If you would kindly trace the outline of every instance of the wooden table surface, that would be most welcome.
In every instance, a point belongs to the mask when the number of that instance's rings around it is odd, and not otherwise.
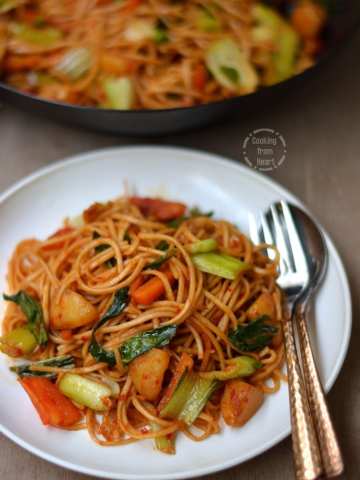
[[[194,132],[154,140],[144,139],[139,140],[93,133],[53,123],[5,106],[0,111],[0,191],[15,181],[39,168],[65,157],[81,152],[108,146],[150,143],[177,145],[206,150],[224,155],[243,163],[242,142],[252,129],[266,127],[276,129],[285,137],[289,154],[280,169],[270,175],[301,198],[311,209],[333,238],[344,261],[352,287],[354,324],[350,349],[342,371],[328,398],[345,457],[346,472],[342,479],[360,479],[360,357],[359,353],[360,331],[359,315],[360,311],[360,163],[359,158],[360,116],[360,64],[358,54],[360,47],[360,31],[350,45],[340,52],[337,58],[325,66],[322,72],[298,91],[293,92],[272,108],[254,112],[247,120],[233,121]],[[61,469],[31,455],[0,435],[0,478],[10,480],[84,480],[89,477]],[[220,480],[247,479],[278,480],[293,478],[291,443],[289,438],[267,452],[235,468],[205,478]]]

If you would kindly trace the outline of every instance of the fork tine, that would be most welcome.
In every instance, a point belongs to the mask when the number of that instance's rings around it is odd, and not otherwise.
[[[287,239],[285,235],[283,226],[278,211],[279,203],[275,203],[270,206],[270,214],[271,216],[275,234],[275,243],[279,251],[281,260],[284,262],[287,271],[295,272],[295,266],[288,243]]]
[[[265,243],[272,245],[274,244],[274,240],[266,215],[262,214],[261,213],[260,218],[261,227],[264,238]],[[276,256],[276,254],[273,249],[266,249],[268,257],[272,260],[274,260]]]
[[[286,229],[287,229],[290,245],[295,266],[297,271],[304,273],[308,273],[307,261],[301,241],[298,232],[297,228],[293,219],[289,204],[285,201],[281,201],[280,203],[284,219]]]

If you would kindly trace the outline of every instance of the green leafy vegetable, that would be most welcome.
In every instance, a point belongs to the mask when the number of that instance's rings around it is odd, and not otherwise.
[[[122,344],[120,348],[121,357],[124,364],[128,364],[137,357],[156,347],[160,347],[168,345],[176,333],[176,326],[172,325],[161,327],[141,333],[132,337]]]
[[[21,377],[30,376],[39,376],[46,377],[52,379],[56,378],[57,374],[52,372],[37,371],[32,369],[33,366],[55,367],[58,368],[70,369],[75,367],[75,360],[73,356],[69,355],[60,356],[51,358],[33,363],[10,367],[10,370],[15,373]]]
[[[166,251],[166,253],[162,256],[146,265],[143,269],[158,269],[170,258],[171,254],[172,253],[168,251],[169,247],[169,244],[165,241],[161,241],[156,247],[157,250]]]
[[[126,307],[128,303],[129,299],[128,292],[128,288],[122,288],[115,293],[113,301],[109,308],[105,313],[103,317],[96,323],[93,329],[92,334],[89,350],[90,354],[98,361],[107,363],[111,366],[114,366],[116,362],[115,355],[112,351],[109,351],[105,349],[97,342],[95,334],[98,329],[102,326],[109,320],[121,314]]]
[[[28,322],[28,327],[31,332],[34,336],[36,340],[39,345],[43,345],[47,343],[48,337],[44,322],[42,308],[39,302],[34,299],[24,291],[20,291],[16,294],[12,295],[3,295],[4,300],[13,302],[20,306],[21,309],[27,318]]]
[[[168,33],[168,28],[164,21],[160,19],[159,19],[156,26],[154,30],[154,39],[155,43],[160,44],[168,42],[169,38]]]
[[[11,10],[16,8],[23,3],[22,0],[0,0],[0,14],[3,13],[5,13]]]
[[[169,246],[169,244],[164,240],[160,241],[156,246],[156,249],[161,251],[165,251],[168,250]]]
[[[110,246],[106,244],[101,244],[95,247],[95,252],[98,253],[96,254],[101,253],[109,248],[110,248]],[[117,262],[115,258],[113,257],[108,260],[105,263],[108,268],[112,268],[116,266]],[[98,232],[94,231],[93,234],[93,239],[97,239],[101,237],[100,236]]]
[[[233,345],[241,351],[248,352],[256,351],[260,350],[269,344],[278,330],[276,327],[267,322],[270,317],[264,315],[245,325],[240,325],[235,329],[229,332],[228,336]]]

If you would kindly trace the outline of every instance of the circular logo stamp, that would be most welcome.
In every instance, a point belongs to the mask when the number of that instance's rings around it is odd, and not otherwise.
[[[262,128],[252,131],[245,139],[242,147],[245,161],[251,167],[260,171],[271,171],[281,166],[286,158],[287,148],[284,137],[278,132],[273,129],[267,128]]]

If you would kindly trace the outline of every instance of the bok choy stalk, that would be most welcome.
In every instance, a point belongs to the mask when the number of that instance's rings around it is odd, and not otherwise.
[[[20,291],[13,295],[3,295],[4,300],[13,302],[20,306],[21,309],[27,318],[27,327],[36,339],[37,344],[42,345],[47,344],[48,337],[44,322],[42,308],[39,302],[34,299],[28,294],[24,291]]]
[[[131,109],[135,99],[135,92],[133,83],[131,79],[127,77],[115,78],[117,77],[108,77],[103,80],[102,85],[104,92],[106,96],[105,108],[115,109],[120,110],[126,110]]]
[[[154,438],[155,448],[163,453],[170,454],[174,454],[176,453],[175,446],[175,432],[174,432],[164,436],[159,436]],[[161,426],[154,422],[152,422],[151,425],[151,430],[154,432],[161,430]]]
[[[70,369],[75,368],[75,360],[73,356],[69,355],[64,355],[62,356],[55,357],[40,361],[34,363],[15,366],[10,367],[10,370],[15,373],[21,377],[36,376],[46,377],[50,379],[55,379],[58,373],[41,371],[32,368],[39,366],[40,367],[53,367],[65,369]]]
[[[83,47],[72,49],[65,53],[63,57],[60,61],[54,68],[53,73],[61,77],[65,77],[72,81],[76,81],[84,75],[90,70],[92,63],[92,55],[90,49]]]
[[[108,409],[110,404],[110,398],[112,394],[112,391],[110,387],[102,383],[97,382],[78,374],[66,373],[61,379],[58,385],[59,390],[65,395],[79,404],[96,411],[104,411]]]
[[[250,268],[249,264],[229,255],[222,254],[210,252],[208,253],[202,253],[196,254],[192,256],[192,260],[195,265],[199,270],[203,272],[208,273],[232,280],[236,279],[239,273]]]
[[[252,357],[248,356],[241,356],[230,359],[228,365],[224,370],[218,371],[202,372],[199,374],[201,378],[214,379],[224,381],[241,377],[245,377],[250,376],[255,373],[256,370],[262,366],[261,362]]]
[[[189,245],[188,250],[191,254],[208,253],[217,250],[218,246],[218,244],[216,240],[211,238],[208,239],[200,240]]]
[[[214,379],[201,378],[198,374],[192,372],[185,372],[168,402],[160,411],[160,416],[164,418],[178,419],[189,425],[193,423],[201,412],[211,395],[221,383]]]
[[[35,44],[41,46],[51,46],[55,44],[62,38],[62,32],[55,28],[50,27],[37,29],[21,23],[11,23],[9,27],[10,32],[16,37],[21,40],[25,42]]]
[[[220,382],[215,379],[206,379],[196,376],[193,387],[187,400],[178,418],[183,421],[186,425],[190,426],[197,418],[205,406],[207,402],[210,398],[213,392],[220,386]]]
[[[34,351],[37,346],[37,342],[34,336],[27,327],[18,327],[11,331],[7,334],[0,338],[0,350],[9,356],[14,357],[19,357],[30,354]]]

